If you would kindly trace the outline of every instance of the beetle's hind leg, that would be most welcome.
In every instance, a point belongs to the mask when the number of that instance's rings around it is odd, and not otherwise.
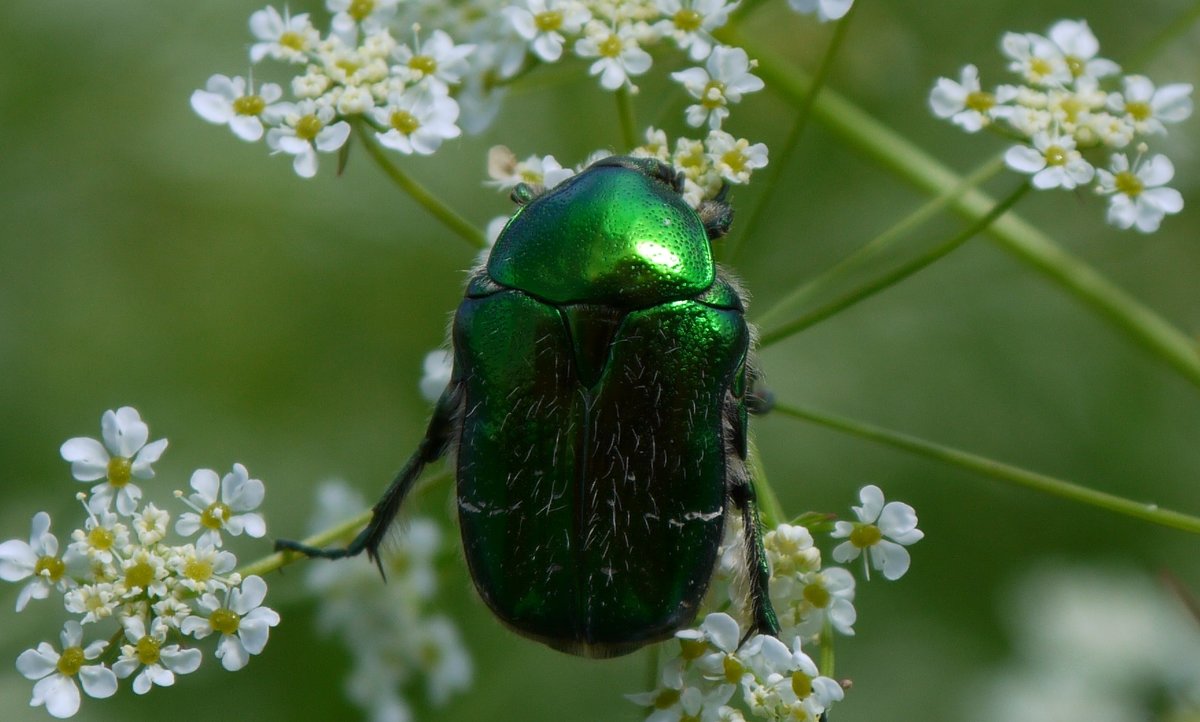
[[[280,539],[275,542],[275,550],[297,552],[310,557],[336,559],[355,556],[365,551],[384,574],[378,551],[388,529],[399,511],[401,504],[426,465],[442,457],[448,449],[456,428],[462,397],[462,384],[453,379],[439,399],[424,436],[416,449],[373,508],[372,518],[366,527],[344,548],[322,548],[310,546],[296,541]]]
[[[780,627],[769,596],[768,583],[770,572],[762,540],[762,533],[755,492],[751,480],[745,476],[736,477],[730,489],[731,501],[741,513],[743,523],[753,627],[748,631],[743,641],[756,633],[767,634],[778,637],[780,633]]]

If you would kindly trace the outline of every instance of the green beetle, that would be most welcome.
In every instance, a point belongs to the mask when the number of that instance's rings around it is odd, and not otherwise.
[[[375,561],[387,530],[424,466],[455,449],[459,521],[466,559],[478,593],[500,620],[518,632],[564,652],[595,657],[617,656],[666,638],[693,621],[712,577],[730,506],[743,520],[754,631],[778,635],[779,627],[767,593],[768,574],[753,487],[746,468],[748,389],[753,378],[752,333],[744,319],[744,295],[714,264],[709,242],[727,232],[732,215],[724,200],[707,201],[696,211],[682,199],[683,175],[653,159],[609,156],[544,194],[520,185],[512,197],[519,205],[486,261],[472,272],[452,328],[453,372],[420,445],[374,508],[371,524],[344,549],[317,549],[286,540],[276,547],[331,559],[367,552]]]

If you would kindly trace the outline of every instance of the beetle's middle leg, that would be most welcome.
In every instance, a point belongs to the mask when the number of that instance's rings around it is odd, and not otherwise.
[[[746,475],[736,475],[730,490],[731,501],[741,513],[744,528],[747,568],[749,576],[750,598],[754,626],[747,633],[742,641],[756,633],[768,634],[777,637],[780,633],[780,627],[769,596],[768,583],[770,572],[762,540],[762,533],[755,492],[751,481]]]
[[[384,574],[378,551],[388,529],[398,513],[404,499],[427,464],[435,461],[445,454],[457,425],[457,419],[462,397],[462,384],[453,380],[439,399],[424,436],[418,446],[373,508],[372,520],[345,548],[318,548],[290,540],[277,540],[274,549],[298,552],[313,557],[336,559],[355,556],[365,551]]]

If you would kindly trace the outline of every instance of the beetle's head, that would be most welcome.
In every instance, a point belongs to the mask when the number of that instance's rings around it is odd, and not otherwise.
[[[709,242],[726,231],[732,214],[722,199],[695,210],[683,199],[684,175],[669,165],[652,158],[613,156],[600,160],[550,190],[541,192],[535,186],[517,186],[512,197],[521,206],[507,224],[489,258],[488,273],[497,284],[526,291],[553,303],[597,303],[629,307],[642,307],[694,296],[710,288],[716,275]]]

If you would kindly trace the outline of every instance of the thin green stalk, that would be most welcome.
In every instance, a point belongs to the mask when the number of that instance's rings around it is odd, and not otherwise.
[[[812,297],[820,290],[881,254],[910,233],[935,216],[965,193],[992,178],[1004,168],[1003,158],[998,156],[974,171],[953,188],[929,200],[914,211],[825,271],[796,288],[755,319],[760,328],[789,308]]]
[[[827,616],[820,632],[819,643],[821,652],[819,664],[819,670],[821,675],[826,677],[833,678],[835,673],[835,662],[836,660],[834,647],[835,637],[832,623]]]
[[[1028,192],[1031,186],[1026,181],[1006,198],[995,206],[985,215],[949,239],[893,270],[786,324],[761,336],[759,346],[763,348],[789,337],[860,302],[908,277],[946,255],[986,229],[1006,212]]]
[[[749,440],[749,448],[747,464],[756,495],[756,499],[762,524],[767,528],[772,528],[784,522],[789,518],[784,511],[776,493],[770,483],[753,440]]]
[[[854,3],[848,12],[836,24],[832,37],[804,100],[798,106],[794,122],[785,140],[776,146],[776,154],[769,164],[768,177],[760,196],[748,219],[737,234],[725,246],[724,260],[733,265],[745,240],[753,237],[765,210],[770,204],[775,190],[779,187],[783,173],[795,151],[811,117],[813,102],[824,85],[834,61],[847,34],[851,20],[860,3]]]
[[[371,128],[363,123],[355,123],[354,127],[364,149],[386,175],[428,212],[457,235],[473,246],[481,249],[487,246],[485,235],[481,230],[463,218],[395,164],[374,139]]]
[[[813,423],[851,435],[969,470],[1012,485],[1024,487],[1045,494],[1089,505],[1163,526],[1200,535],[1200,517],[1160,508],[1157,504],[1139,502],[966,452],[855,420],[809,409],[777,403],[773,410],[777,413]]]
[[[631,94],[627,85],[622,85],[615,93],[619,122],[624,150],[628,152],[638,145],[635,114]]]
[[[1192,383],[1200,388],[1200,357],[1193,339],[1098,273],[1095,269],[1066,252],[1044,233],[1012,213],[991,225],[989,234],[1000,247],[1039,272],[1107,320],[1145,350],[1165,362]],[[813,116],[848,143],[927,193],[943,193],[962,182],[960,177],[917,146],[828,87],[813,102]],[[765,47],[735,33],[730,39],[759,60],[758,73],[773,87],[799,105],[813,83],[808,76]],[[987,195],[974,189],[950,205],[961,215],[974,221],[987,213],[996,203]]]

